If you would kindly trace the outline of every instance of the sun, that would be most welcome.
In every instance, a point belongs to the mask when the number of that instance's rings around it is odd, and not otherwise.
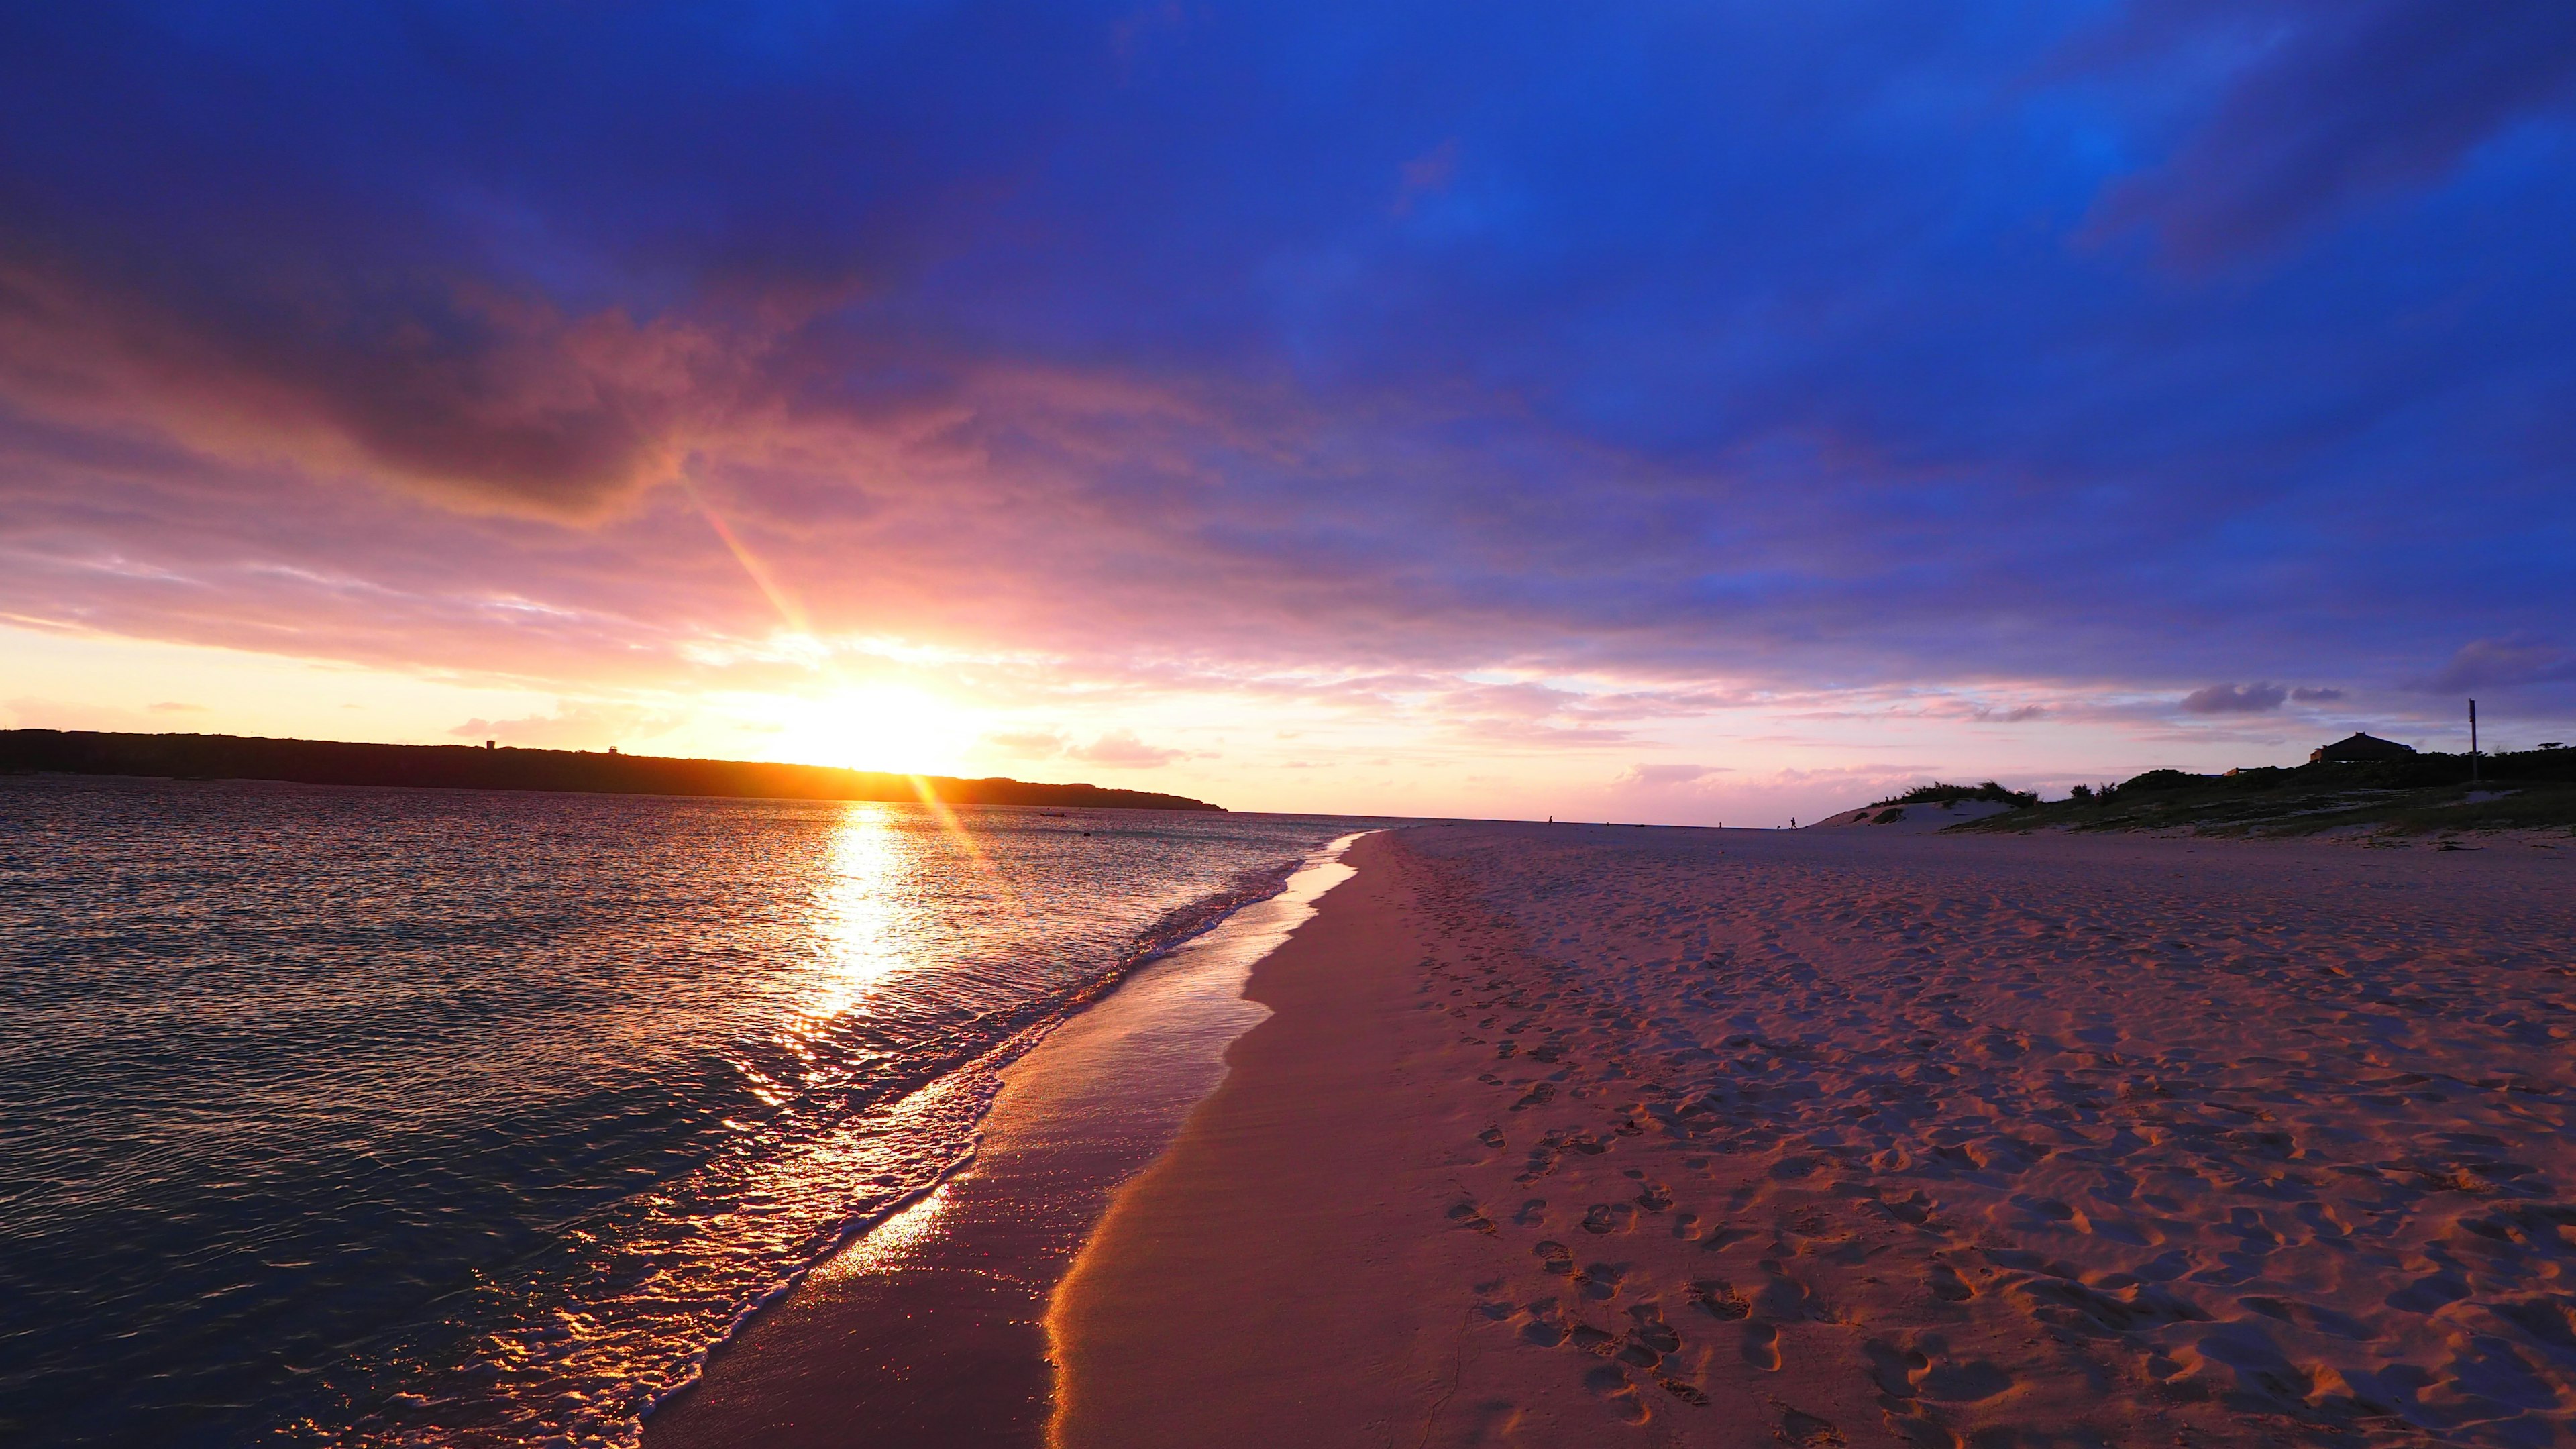
[[[786,710],[779,739],[782,755],[793,761],[873,771],[928,774],[952,772],[977,731],[969,715],[952,703],[905,685],[869,685],[850,688],[820,699],[799,701]]]

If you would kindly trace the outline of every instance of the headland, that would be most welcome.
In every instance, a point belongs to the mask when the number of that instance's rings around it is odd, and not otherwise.
[[[1034,783],[1005,778],[960,779],[795,764],[640,756],[619,753],[494,747],[408,745],[187,734],[143,734],[21,729],[0,731],[0,771],[202,779],[247,779],[307,784],[810,800],[908,802],[931,798],[944,805],[1221,811],[1223,807],[1181,796],[1076,783]]]

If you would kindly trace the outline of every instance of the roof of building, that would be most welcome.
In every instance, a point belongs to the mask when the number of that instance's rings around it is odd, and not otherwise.
[[[2325,761],[2399,758],[2413,755],[2417,752],[2411,747],[2398,742],[2382,739],[2363,732],[2357,732],[2347,737],[2313,751],[2310,757],[2312,763]]]

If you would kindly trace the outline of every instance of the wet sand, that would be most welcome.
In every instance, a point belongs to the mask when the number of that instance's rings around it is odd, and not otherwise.
[[[935,1192],[829,1258],[715,1354],[701,1378],[645,1421],[646,1449],[792,1449],[858,1445],[1033,1446],[1043,1442],[1053,1387],[1042,1318],[1048,1296],[1116,1186],[1161,1152],[1189,1110],[1220,1078],[1224,1047],[1264,1014],[1241,996],[1247,970],[1311,913],[1314,898],[1352,872],[1318,857],[1280,895],[1256,904],[1144,969],[1005,1070],[974,1161]]]
[[[1368,838],[1348,856],[1361,873],[1253,974],[1247,992],[1274,1012],[1229,1049],[1229,1074],[1159,1161],[1121,1191],[1053,1301],[1048,1324],[1063,1371],[1053,1434],[1062,1445],[2564,1444],[2576,1439],[2576,848],[2382,852],[2348,845],[1498,826],[1417,829]]]

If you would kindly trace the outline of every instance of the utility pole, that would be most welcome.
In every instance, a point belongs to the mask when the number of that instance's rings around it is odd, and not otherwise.
[[[2469,701],[2469,719],[2472,736],[2472,747],[2470,753],[2472,769],[2472,786],[2478,784],[2480,779],[2479,764],[2479,745],[2476,701],[2472,697]]]

